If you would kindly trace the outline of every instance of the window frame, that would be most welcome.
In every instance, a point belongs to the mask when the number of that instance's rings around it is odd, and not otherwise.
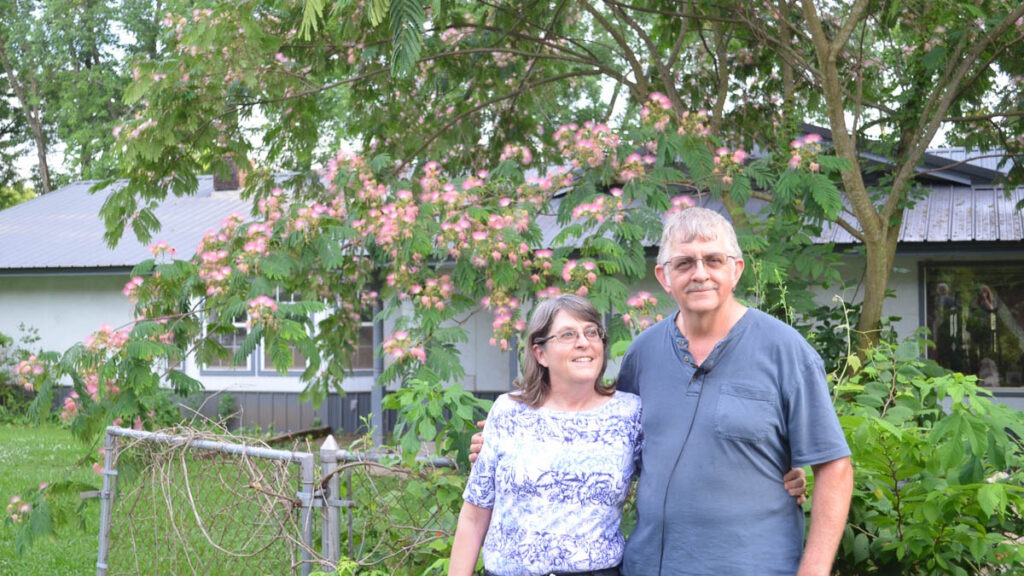
[[[1024,309],[1024,257],[1012,257],[1004,259],[989,258],[977,261],[935,260],[920,262],[919,288],[919,325],[929,329],[929,339],[934,343],[925,354],[947,369],[979,377],[979,385],[985,385],[981,378],[990,376],[990,371],[981,369],[982,360],[992,355],[984,353],[985,339],[978,336],[986,325],[997,324],[993,330],[992,351],[997,369],[998,385],[985,387],[994,390],[1024,387],[1024,336],[1006,325],[1006,313],[1011,314],[1016,321],[1018,331],[1024,327],[1020,312],[1009,312],[1015,309]],[[977,295],[982,286],[988,286],[998,297],[998,308],[987,317],[978,316]],[[938,286],[944,282],[950,289],[949,306],[956,311],[951,324],[936,315],[939,303]],[[1011,346],[999,345],[1004,341],[1011,340],[1017,335],[1019,351]],[[951,348],[958,357],[943,356]],[[951,332],[945,332],[947,325]]]
[[[246,362],[245,366],[232,364],[216,366],[208,364],[202,364],[196,361],[200,376],[254,375],[257,373],[254,359],[255,353],[259,351],[255,349],[253,354],[246,358]],[[235,328],[241,330],[242,336],[242,342],[249,335],[248,314],[244,314],[236,318],[232,323]],[[203,317],[203,327],[204,337],[210,337],[208,314],[204,312]],[[261,347],[261,344],[257,344],[257,349]],[[243,318],[240,323],[237,318]],[[220,342],[222,346],[224,342]],[[225,346],[225,348],[232,349]]]

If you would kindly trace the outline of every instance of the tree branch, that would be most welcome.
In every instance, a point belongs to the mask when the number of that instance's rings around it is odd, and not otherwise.
[[[643,43],[647,47],[650,64],[656,69],[661,80],[662,88],[672,103],[682,105],[674,83],[672,71],[659,56],[657,46],[644,29],[617,4],[613,2],[608,2],[612,9],[629,27],[633,29]],[[638,94],[641,99],[649,94]]]
[[[855,31],[858,25],[863,19],[870,5],[870,0],[856,0],[850,10],[845,22],[840,28],[835,37],[831,42],[831,49],[829,55],[829,59],[835,62],[838,58],[841,51]]]
[[[963,165],[979,160],[991,158],[1024,158],[1024,154],[1004,154],[984,154],[967,158],[936,168],[920,171],[915,174],[918,177],[935,173],[942,173]]]
[[[480,102],[447,122],[437,131],[427,136],[421,146],[401,162],[395,169],[394,173],[401,173],[410,162],[417,157],[442,135],[446,133],[449,129],[474,113],[489,106],[511,98],[521,93],[542,85],[561,81],[568,78],[599,75],[593,71],[579,71],[575,72],[562,74],[523,86],[509,93]]]
[[[992,120],[999,118],[1007,118],[1024,117],[1024,110],[1012,110],[1014,111],[996,112],[989,114],[967,116],[953,117],[946,118],[945,121],[954,123],[973,122]]]
[[[825,32],[813,0],[801,0],[804,17],[811,32],[814,49],[818,57],[822,84],[833,140],[838,156],[850,162],[851,170],[842,170],[841,175],[848,199],[859,222],[864,235],[873,239],[881,240],[885,238],[886,229],[867,193],[859,167],[859,156],[854,142],[847,129],[838,72],[834,56],[835,51]]]
[[[969,80],[964,80],[978,64],[982,55],[1000,35],[1014,25],[1017,18],[1024,17],[1024,4],[1021,4],[988,34],[976,39],[967,46],[966,34],[957,47],[955,56],[950,58],[949,63],[922,109],[919,124],[910,141],[906,143],[907,156],[895,175],[892,188],[895,193],[889,196],[882,214],[886,218],[890,218],[902,203],[902,192],[915,175],[914,168],[925,152],[928,144],[932,141],[952,103],[963,94],[966,89],[980,78],[983,72],[989,69],[987,65],[978,70]]]
[[[643,67],[636,55],[620,31],[615,27],[588,1],[582,3],[582,7],[589,13],[600,26],[606,30],[616,43],[621,50],[623,56],[626,60],[636,79],[637,91],[641,94],[637,95],[642,98],[648,94],[650,90]]]

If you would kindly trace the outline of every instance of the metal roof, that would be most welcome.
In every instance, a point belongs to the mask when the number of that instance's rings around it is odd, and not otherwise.
[[[152,256],[147,245],[140,244],[129,230],[115,249],[108,248],[103,240],[104,228],[99,211],[108,194],[104,191],[94,194],[88,192],[95,182],[85,181],[72,184],[0,212],[0,273],[116,268],[129,268]],[[1002,188],[990,186],[933,186],[932,192],[905,215],[899,241],[905,246],[957,242],[1019,242],[1024,240],[1024,216],[1014,207],[1024,199],[1024,187],[1012,190],[1007,198]],[[193,254],[204,234],[219,228],[223,219],[232,214],[249,215],[252,203],[240,198],[237,191],[213,192],[213,177],[199,177],[199,188],[194,196],[169,197],[154,210],[163,227],[153,237],[153,242],[163,240],[176,249],[179,257],[186,258]],[[818,242],[857,243],[847,231],[832,223],[826,223]],[[551,215],[538,218],[546,242],[550,242],[560,229]],[[719,202],[704,196],[698,199],[698,204],[724,212]]]
[[[961,147],[950,147],[948,148],[936,148],[927,150],[928,155],[957,162],[962,162],[962,165],[979,167],[983,169],[1007,175],[1010,166],[1000,166],[1004,161],[1007,155],[1001,150],[985,151],[968,149]]]
[[[1010,190],[1008,195],[1002,187],[984,186],[933,186],[929,195],[921,200],[905,214],[900,232],[899,242],[904,245],[926,243],[971,242],[1019,242],[1024,240],[1024,215],[1014,207],[1024,199],[1024,187]],[[859,243],[849,232],[833,223],[826,223],[819,241],[841,244]]]
[[[1024,241],[1024,213],[1015,209],[1018,202],[1024,201],[1024,187],[1011,190],[1008,196],[1002,188],[990,186],[957,186],[941,185],[931,187],[931,192],[906,213],[901,227],[899,241],[902,248],[955,242],[982,243]],[[814,239],[817,243],[856,244],[860,243],[848,231],[832,222],[825,222],[820,236]],[[541,216],[538,220],[545,242],[551,242],[560,230],[553,216]],[[721,201],[706,194],[696,194],[694,198],[696,204],[729,215]],[[747,213],[768,215],[771,206],[762,200],[752,198],[747,205]],[[847,205],[846,221],[856,225],[856,221]],[[648,244],[654,247],[659,239],[655,238]],[[577,239],[570,243],[577,246],[583,242]],[[556,207],[561,198],[555,198]]]
[[[99,211],[110,192],[88,193],[96,181],[81,181],[0,211],[0,272],[102,268],[129,268],[152,256],[147,244],[140,244],[129,228],[115,249],[108,248],[103,238],[105,230]],[[237,191],[213,191],[213,176],[200,177],[197,192],[192,196],[167,198],[153,211],[163,227],[153,235],[153,242],[164,241],[176,249],[179,258],[187,258],[193,254],[204,234],[219,228],[224,218],[234,213],[248,215],[251,211],[251,202],[240,198]]]

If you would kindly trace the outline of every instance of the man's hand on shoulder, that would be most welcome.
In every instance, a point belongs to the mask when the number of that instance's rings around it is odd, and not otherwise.
[[[472,435],[468,458],[471,465],[475,463],[482,448],[484,443],[483,432],[479,432]],[[477,427],[482,431],[486,423],[486,420],[477,421]]]

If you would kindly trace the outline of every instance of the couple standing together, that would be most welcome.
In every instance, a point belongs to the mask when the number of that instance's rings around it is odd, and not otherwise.
[[[583,298],[564,296],[539,303],[527,328],[527,347],[519,390],[499,397],[490,411],[479,454],[468,481],[451,555],[450,576],[471,575],[482,547],[486,574],[494,576],[547,575],[638,576],[689,574],[828,575],[846,522],[853,482],[850,453],[831,403],[821,358],[797,332],[776,319],[740,304],[732,294],[745,266],[732,225],[717,212],[692,207],[674,215],[665,223],[655,273],[660,283],[678,304],[678,312],[640,334],[628,349],[618,376],[617,391],[601,384],[607,362],[606,335],[598,311]],[[619,529],[622,509],[635,470],[641,471],[637,488],[637,525],[626,543]],[[783,476],[784,472],[810,465],[816,479],[805,546],[804,513],[792,497],[803,498],[803,471]]]

